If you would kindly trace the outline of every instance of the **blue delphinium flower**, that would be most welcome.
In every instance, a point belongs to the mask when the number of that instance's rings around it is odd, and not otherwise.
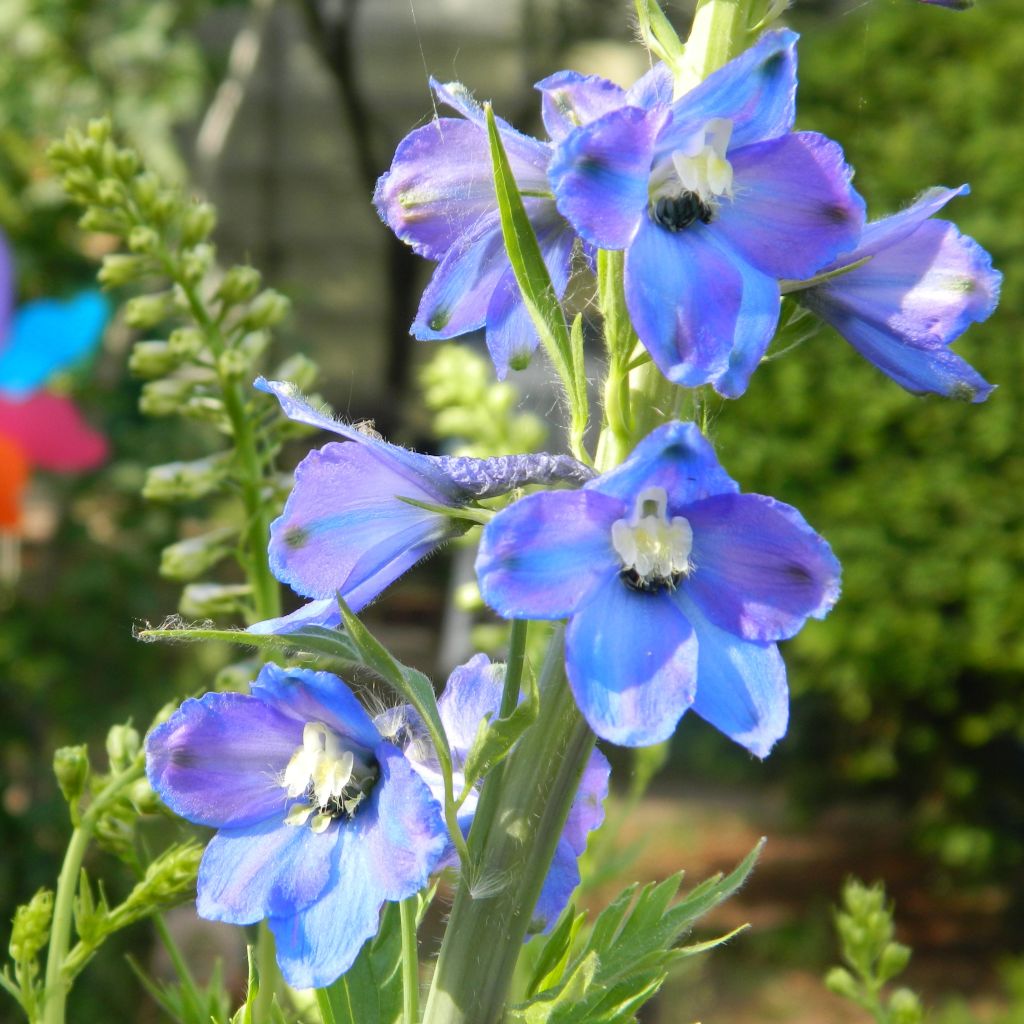
[[[837,144],[817,133],[794,132],[796,74],[795,33],[774,32],[678,99],[672,100],[666,75],[648,77],[643,90],[616,108],[608,86],[574,82],[569,106],[612,106],[607,112],[569,131],[558,140],[549,173],[558,207],[586,242],[600,249],[625,250],[625,295],[633,326],[657,366],[675,383],[693,387],[710,382],[725,396],[741,395],[775,331],[780,306],[779,278],[807,278],[843,251],[853,248],[863,225],[863,201],[850,186],[851,173]]]
[[[462,114],[462,118],[439,118],[409,134],[398,146],[391,168],[380,178],[373,201],[386,224],[420,255],[439,262],[420,304],[411,332],[421,340],[447,339],[486,327],[486,342],[499,377],[524,365],[539,342],[509,263],[502,236],[484,112],[460,83],[442,84],[430,81],[438,100]],[[575,233],[557,211],[546,177],[552,150],[548,144],[524,135],[499,119],[501,137],[557,294],[561,297],[568,283]]]
[[[967,185],[957,189],[931,189],[901,213],[868,224],[856,248],[825,269],[835,271],[867,258],[866,264],[796,293],[795,298],[835,328],[862,355],[907,390],[916,393],[934,393],[981,403],[994,388],[949,347],[972,323],[985,320],[997,306],[1002,275],[992,268],[990,255],[972,239],[961,234],[953,223],[931,218],[955,196],[968,192]]]
[[[604,818],[604,802],[607,796],[610,767],[602,752],[594,749],[589,759],[533,914],[530,931],[534,933],[552,926],[567,904],[580,879],[578,860],[586,848],[589,833],[601,826]],[[452,672],[439,701],[439,712],[452,752],[456,791],[461,790],[463,766],[482,722],[499,711],[505,666],[491,663],[486,655],[479,654]],[[444,798],[443,781],[433,748],[425,738],[414,711],[406,707],[391,709],[376,720],[379,729],[403,745],[406,755],[428,784],[440,804]],[[470,793],[459,812],[459,825],[467,835],[478,805],[476,791]],[[449,867],[457,865],[457,854],[450,843],[439,866]]]
[[[285,632],[313,624],[337,625],[339,618],[336,596],[340,593],[354,611],[363,607],[402,574],[449,539],[465,531],[467,523],[421,505],[455,509],[479,499],[497,496],[528,484],[565,480],[579,485],[593,474],[570,456],[529,455],[479,459],[423,455],[389,443],[313,409],[289,384],[259,380],[256,386],[275,395],[290,418],[338,434],[353,444],[333,442],[313,451],[298,465],[294,486],[281,516],[272,523],[268,560],[276,577],[312,602],[291,615],[251,626],[255,632]]]
[[[266,919],[275,936],[278,962],[288,983],[298,988],[325,987],[350,968],[364,942],[377,932],[382,902],[406,899],[424,887],[445,849],[446,837],[439,806],[403,754],[383,738],[347,686],[332,674],[265,665],[249,694],[213,693],[185,701],[169,720],[152,731],[147,740],[147,773],[155,791],[172,811],[195,823],[219,829],[205,850],[198,876],[197,909],[201,917],[242,925]]]
[[[622,465],[575,491],[531,494],[497,514],[484,529],[476,568],[483,599],[505,618],[567,619],[566,656],[568,680],[581,711],[598,736],[623,745],[646,745],[667,739],[688,707],[757,755],[764,757],[788,725],[788,701],[785,668],[775,642],[793,636],[810,616],[823,618],[838,597],[840,568],[830,549],[794,508],[765,496],[739,493],[694,423],[665,424],[648,436]]]

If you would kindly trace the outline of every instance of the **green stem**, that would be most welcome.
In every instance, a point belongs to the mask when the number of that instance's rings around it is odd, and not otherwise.
[[[499,713],[499,718],[506,718],[514,711],[518,703],[525,660],[526,643],[529,621],[515,619],[511,623],[508,652],[503,690]]]
[[[403,1008],[403,1024],[416,1024],[419,1018],[419,968],[417,938],[417,897],[413,897],[402,901],[399,906],[400,912],[402,948]]]
[[[141,777],[144,771],[144,761],[141,756],[122,772],[114,775],[82,816],[79,824],[73,831],[65,855],[57,885],[46,968],[42,1024],[63,1024],[69,985],[64,976],[64,967],[69,951],[74,904],[82,863],[96,825],[103,811],[119,797],[124,788]]]
[[[676,77],[675,97],[681,96],[730,60],[740,49],[749,24],[751,0],[698,0],[690,34],[686,43],[683,60]]]
[[[603,319],[605,341],[609,362],[604,388],[604,412],[606,427],[599,441],[596,462],[599,469],[611,468],[623,461],[632,444],[634,427],[629,386],[629,361],[638,340],[629,317],[625,299],[624,280],[624,252],[600,250],[598,254],[598,280],[599,302]]]
[[[477,842],[477,818],[470,833],[470,849],[481,851],[477,862],[486,865],[486,880],[501,881],[500,889],[489,886],[475,893],[465,875],[459,884],[424,1014],[425,1024],[492,1024],[501,1019],[513,973],[538,898],[595,737],[581,717],[565,679],[563,631],[560,627],[552,638],[540,679],[541,703],[539,718],[504,762],[496,812],[482,844]]]

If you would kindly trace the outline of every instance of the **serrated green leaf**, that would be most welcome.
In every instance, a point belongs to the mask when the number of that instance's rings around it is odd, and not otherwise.
[[[510,1020],[520,1024],[552,1024],[556,1019],[560,1020],[559,1012],[568,1011],[579,1004],[589,989],[599,968],[599,960],[596,954],[588,954],[574,968],[567,980],[557,989],[511,1013]]]
[[[570,904],[563,912],[556,925],[547,938],[533,968],[532,977],[527,986],[526,992],[527,996],[556,987],[562,980],[572,949],[573,943],[586,918],[585,913],[576,914],[574,906]]]

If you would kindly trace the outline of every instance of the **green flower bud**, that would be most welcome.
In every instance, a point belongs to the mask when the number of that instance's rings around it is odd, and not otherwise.
[[[139,169],[140,163],[139,157],[135,151],[128,149],[121,149],[116,152],[113,162],[113,169],[123,180],[127,181],[133,177]]]
[[[111,769],[115,771],[121,771],[129,767],[140,751],[141,743],[138,731],[128,723],[113,725],[108,732],[106,740],[106,747]]]
[[[847,999],[856,1000],[859,994],[857,983],[849,971],[842,967],[833,967],[826,975],[824,981],[826,987],[832,992]]]
[[[231,528],[222,528],[202,535],[179,541],[163,549],[159,570],[161,576],[183,582],[193,580],[204,573],[229,553],[237,531]]]
[[[191,327],[183,327],[173,330],[169,338],[169,345],[172,352],[182,361],[195,359],[202,351],[204,347],[204,337],[200,331]]]
[[[157,195],[150,205],[149,214],[155,223],[161,225],[169,223],[179,208],[180,202],[175,195],[167,191],[163,191]]]
[[[196,381],[180,378],[164,378],[147,382],[142,388],[139,399],[139,409],[145,416],[160,417],[178,414],[187,400],[195,393]]]
[[[243,352],[238,349],[228,349],[219,356],[217,362],[217,371],[222,380],[238,380],[251,375],[252,370],[250,361]]]
[[[96,840],[103,848],[124,860],[129,861],[135,857],[135,831],[138,815],[133,805],[126,799],[119,799],[100,816],[95,827]]]
[[[128,284],[142,276],[147,270],[149,263],[146,257],[134,255],[118,254],[114,253],[104,257],[103,264],[98,276],[99,283],[106,287],[119,287]]]
[[[903,971],[909,962],[913,951],[905,945],[895,942],[889,942],[884,948],[879,959],[876,975],[882,981],[888,981]]]
[[[129,234],[127,243],[132,252],[150,254],[154,253],[158,248],[160,241],[158,233],[150,227],[145,225],[135,225]]]
[[[92,118],[87,125],[86,132],[88,139],[97,144],[103,144],[110,138],[112,129],[111,121],[108,117]]]
[[[302,392],[308,392],[314,387],[316,380],[319,375],[319,366],[311,359],[303,353],[296,353],[283,361],[274,371],[274,379],[293,382]]]
[[[221,488],[226,481],[232,460],[232,453],[224,452],[193,461],[169,463],[152,467],[148,470],[142,492],[144,497],[150,500],[169,501],[183,501],[201,498]]]
[[[237,345],[237,349],[244,354],[251,364],[255,363],[268,349],[272,339],[270,334],[265,331],[253,331],[244,335]]]
[[[226,414],[223,401],[212,396],[200,395],[193,395],[179,409],[180,416],[214,425],[220,432],[230,435],[231,431],[230,419]]]
[[[152,379],[161,377],[173,371],[179,364],[179,360],[167,342],[156,340],[143,340],[135,343],[129,356],[128,367],[133,376],[142,379]]]
[[[219,670],[214,679],[213,688],[219,692],[248,692],[251,683],[259,673],[263,663],[259,658],[249,658],[224,666]]]
[[[201,242],[205,242],[216,226],[216,210],[210,203],[200,202],[188,208],[185,213],[182,226],[182,243],[187,247],[194,246]]]
[[[96,176],[91,170],[83,166],[75,166],[66,171],[63,178],[64,188],[72,198],[84,204],[91,204],[97,197],[98,190]]]
[[[215,252],[214,247],[208,243],[200,243],[183,253],[181,266],[183,275],[190,284],[196,284],[200,282],[213,264]]]
[[[179,602],[179,610],[184,617],[194,619],[214,619],[233,615],[244,608],[245,600],[251,596],[251,587],[243,584],[190,583],[184,589]]]
[[[120,207],[124,205],[126,197],[123,184],[115,178],[104,178],[98,182],[97,192],[101,204],[110,207]]]
[[[170,847],[148,866],[142,880],[136,885],[123,904],[114,910],[119,928],[149,914],[155,909],[164,908],[194,896],[196,881],[203,848],[195,841]]]
[[[247,330],[253,330],[272,327],[281,322],[288,313],[290,306],[290,302],[287,297],[272,289],[267,289],[256,296],[242,322]]]
[[[132,183],[132,192],[143,213],[148,214],[159,193],[160,185],[159,179],[150,172],[146,171],[136,177]]]
[[[139,779],[128,788],[128,798],[135,809],[141,814],[154,814],[159,813],[163,805],[146,777]]]
[[[130,327],[143,330],[153,328],[168,316],[171,310],[170,302],[171,298],[169,292],[160,294],[137,296],[129,300],[125,307],[125,321]]]
[[[84,792],[90,772],[88,749],[86,745],[60,747],[55,751],[53,759],[53,769],[60,789],[68,805],[74,805]]]
[[[53,910],[53,892],[41,887],[29,902],[18,907],[15,913],[9,948],[10,956],[15,963],[28,963],[33,961],[39,952],[48,942]]]
[[[91,207],[80,217],[78,223],[84,230],[117,234],[121,232],[124,225],[121,217],[113,212],[95,207]]]
[[[889,1002],[889,1021],[893,1024],[919,1024],[923,1019],[923,1012],[918,996],[908,988],[900,988],[893,993]]]
[[[80,144],[78,158],[81,162],[87,165],[93,170],[102,173],[103,169],[101,156],[102,152],[101,146],[97,141],[90,138],[84,138]]]
[[[261,275],[259,271],[250,266],[237,265],[230,268],[225,275],[216,292],[217,298],[227,304],[233,304],[249,300],[254,297],[259,289],[261,281]]]

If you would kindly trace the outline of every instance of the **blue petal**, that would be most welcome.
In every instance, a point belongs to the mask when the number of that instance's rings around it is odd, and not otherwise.
[[[536,904],[532,912],[528,935],[549,932],[569,902],[573,892],[581,881],[577,855],[565,838],[560,838],[551,865],[546,876]]]
[[[668,106],[673,102],[674,81],[671,71],[663,62],[658,62],[629,88],[624,101],[629,105],[649,109],[658,106]]]
[[[573,492],[549,492],[529,495],[500,512],[484,528],[475,566],[483,600],[505,618],[560,619],[572,613],[605,579],[618,575],[619,560],[611,544],[611,525],[626,513],[623,502],[586,490]]]
[[[333,628],[340,625],[340,613],[335,597],[309,602],[293,612],[286,615],[257,622],[247,627],[247,631],[259,635],[281,635],[297,631],[309,626],[323,626]],[[361,608],[350,598],[348,602],[353,611],[357,611]]]
[[[697,639],[690,625],[667,591],[655,594],[636,592],[616,576],[605,583],[569,621],[566,637],[567,678],[581,712],[597,736],[623,746],[643,746],[666,740],[694,698],[697,671]]]
[[[588,841],[589,833],[599,828],[605,819],[604,803],[608,795],[611,766],[606,757],[600,751],[595,749],[588,760],[577,794],[572,804],[562,836],[577,856],[583,854]]]
[[[284,816],[288,799],[277,778],[302,740],[302,725],[260,700],[238,693],[208,693],[200,699],[187,699],[168,721],[158,726],[146,737],[147,773],[154,789],[170,809],[193,823],[215,827],[250,825],[269,817]]]
[[[970,188],[966,183],[955,190],[937,187],[926,190],[909,206],[895,214],[867,223],[854,251],[835,263],[832,267],[855,262],[865,256],[874,255],[900,242],[915,232],[930,218],[946,206],[953,198],[969,194]]]
[[[731,148],[737,148],[759,141],[779,137],[790,131],[795,119],[796,57],[795,46],[798,36],[790,30],[765,33],[757,43],[682,96],[673,106],[671,120],[658,140],[657,149],[658,158],[669,155],[714,117],[732,120]]]
[[[628,245],[646,211],[654,140],[664,118],[661,109],[648,112],[636,107],[621,107],[569,133],[556,148],[549,171],[549,176],[559,210],[585,240],[600,248],[623,249]]]
[[[657,366],[672,382],[693,387],[712,381],[727,370],[742,302],[743,278],[733,259],[706,238],[707,227],[698,223],[678,233],[662,227],[645,215],[625,258],[625,291],[628,309],[637,334]]]
[[[203,918],[235,924],[250,924],[269,916],[295,913],[320,898],[331,883],[341,829],[333,827],[318,835],[307,826],[287,826],[282,815],[244,828],[223,829],[211,839],[203,855],[197,880],[197,911]]]
[[[738,486],[719,464],[712,447],[693,423],[672,422],[655,429],[638,445],[622,465],[592,482],[586,487],[618,498],[626,503],[630,514],[636,495],[647,487],[661,487],[667,492],[669,512],[676,516],[688,504],[714,494],[737,492]]]
[[[542,118],[548,134],[553,141],[558,142],[574,129],[624,105],[626,101],[623,89],[608,80],[595,75],[583,75],[577,72],[568,70],[554,73],[534,85],[542,94]]]
[[[477,654],[466,663],[454,669],[450,675],[438,703],[439,712],[456,764],[460,767],[476,736],[480,724],[487,716],[495,714],[500,706],[504,675],[504,665],[492,664],[486,654]]]
[[[692,561],[695,569],[682,585],[686,592],[716,626],[749,640],[774,641],[789,638],[799,631],[808,617],[823,618],[839,597],[840,566],[826,542],[810,528],[797,509],[759,494],[716,495],[688,507],[684,513],[693,531]]]
[[[864,225],[864,200],[850,187],[851,172],[838,145],[820,134],[803,132],[729,152],[734,172],[735,199],[719,206],[712,229],[755,267],[778,278],[807,278],[856,244]]]
[[[270,565],[276,577],[304,596],[324,599],[340,592],[345,598],[359,587],[369,588],[373,597],[453,534],[450,519],[399,500],[402,496],[428,503],[446,503],[446,496],[432,486],[432,477],[411,478],[405,468],[381,459],[378,449],[354,444],[331,443],[309,453],[296,469],[295,484],[281,516],[272,523],[269,551]]]
[[[14,315],[8,344],[0,354],[0,392],[15,396],[24,395],[41,387],[52,374],[72,366],[93,350],[99,342],[110,313],[109,304],[104,296],[94,291],[85,291],[66,301],[47,299],[39,300],[22,305]]]
[[[261,670],[257,679],[251,686],[253,696],[265,701],[284,714],[302,723],[319,721],[368,750],[374,750],[381,743],[381,738],[368,715],[347,685],[337,675],[298,668],[284,668],[269,662]]]
[[[767,756],[775,742],[785,734],[788,723],[788,692],[784,663],[775,644],[746,641],[718,628],[705,618],[695,603],[687,599],[685,589],[676,592],[676,600],[693,625],[699,641],[697,689],[692,709],[712,725],[760,758]]]

